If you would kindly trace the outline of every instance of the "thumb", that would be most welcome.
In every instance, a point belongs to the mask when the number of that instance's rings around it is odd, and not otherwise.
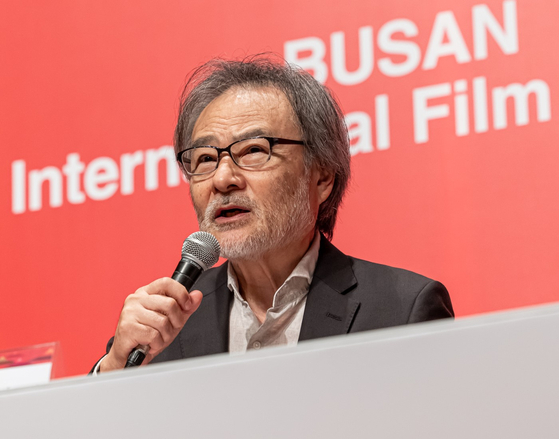
[[[203,297],[202,293],[198,290],[195,290],[189,293],[189,299],[185,306],[185,309],[188,310],[189,314],[191,314],[195,312],[198,308],[201,302]]]

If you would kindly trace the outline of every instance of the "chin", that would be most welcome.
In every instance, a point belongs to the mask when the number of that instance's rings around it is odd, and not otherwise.
[[[228,259],[235,260],[255,260],[260,258],[274,247],[273,242],[271,242],[269,234],[256,231],[238,230],[217,234],[216,237],[221,245],[221,256]]]

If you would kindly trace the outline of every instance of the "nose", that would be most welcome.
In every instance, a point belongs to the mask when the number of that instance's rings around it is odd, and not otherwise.
[[[244,177],[242,170],[236,165],[228,154],[223,154],[221,157],[217,167],[212,178],[214,188],[218,191],[224,193],[240,189],[244,189],[246,183]]]

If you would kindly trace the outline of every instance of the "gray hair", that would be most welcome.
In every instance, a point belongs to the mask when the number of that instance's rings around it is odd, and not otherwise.
[[[195,123],[202,112],[212,101],[233,87],[273,87],[283,92],[290,103],[305,143],[304,154],[307,170],[313,164],[334,174],[334,182],[332,193],[320,206],[316,226],[328,239],[332,239],[337,213],[349,181],[350,173],[349,137],[343,114],[331,92],[304,70],[286,63],[278,57],[267,54],[260,54],[240,60],[213,59],[194,70],[186,84],[181,99],[178,121],[175,132],[174,142],[176,154],[189,146]]]

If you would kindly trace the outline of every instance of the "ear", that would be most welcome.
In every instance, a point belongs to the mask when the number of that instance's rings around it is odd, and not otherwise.
[[[330,170],[322,169],[315,166],[314,169],[314,173],[313,184],[316,184],[316,188],[318,197],[318,203],[319,205],[326,201],[330,195],[332,191],[334,183],[335,178],[334,173]]]

